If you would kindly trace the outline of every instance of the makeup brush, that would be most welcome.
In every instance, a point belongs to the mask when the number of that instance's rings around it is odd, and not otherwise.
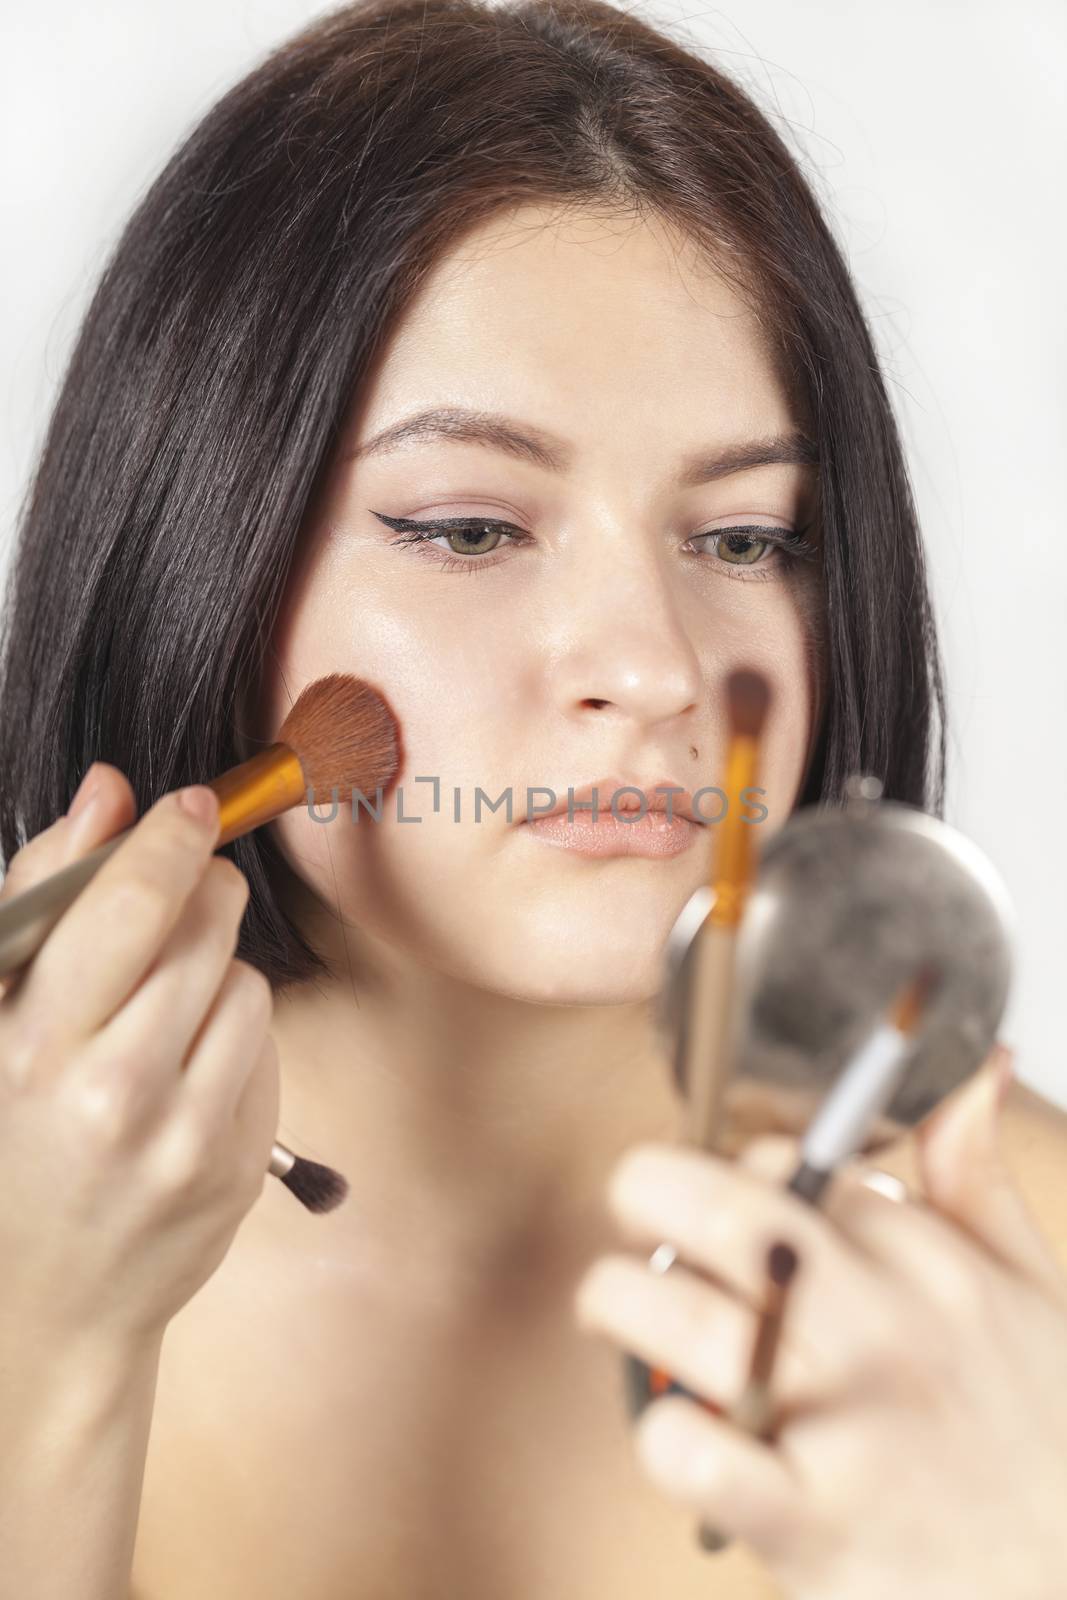
[[[773,1437],[773,1413],[771,1399],[771,1380],[780,1338],[789,1287],[793,1279],[799,1260],[796,1250],[788,1242],[779,1240],[771,1244],[766,1254],[766,1286],[751,1353],[747,1380],[741,1394],[727,1413],[729,1420],[752,1435],[766,1441]],[[722,1533],[709,1522],[701,1521],[698,1531],[699,1542],[705,1550],[718,1551],[730,1542],[732,1536]]]
[[[800,1198],[816,1205],[836,1169],[861,1148],[873,1125],[892,1098],[910,1060],[913,1033],[939,981],[938,969],[928,962],[898,992],[891,1006],[829,1089],[801,1140],[800,1160],[786,1187]]]
[[[736,943],[747,894],[755,878],[756,858],[753,835],[756,825],[741,818],[741,792],[757,783],[760,761],[760,743],[772,695],[767,680],[755,670],[741,669],[730,672],[724,684],[729,730],[724,786],[727,799],[726,815],[716,824],[711,873],[712,906],[693,938],[679,1047],[674,1062],[678,1086],[685,1097],[685,1123],[681,1140],[713,1153],[716,1149],[723,1095],[732,1070],[739,1008],[734,973]],[[669,1393],[683,1393],[712,1415],[722,1415],[722,1408],[712,1400],[692,1394],[668,1372],[626,1352],[623,1357],[625,1380],[633,1409],[640,1410],[647,1400]],[[649,1261],[655,1271],[667,1270],[674,1255],[670,1246],[660,1246]]]
[[[780,1337],[788,1288],[798,1264],[798,1256],[794,1247],[785,1241],[776,1241],[768,1249],[766,1260],[766,1289],[752,1350],[746,1386],[728,1413],[731,1421],[757,1437],[767,1439],[772,1434],[771,1379]]]
[[[737,1007],[734,974],[737,937],[747,895],[756,874],[755,825],[741,816],[741,793],[758,782],[760,742],[771,699],[770,685],[760,673],[742,668],[731,673],[726,680],[729,737],[724,788],[727,799],[726,814],[715,826],[711,880],[712,906],[694,940],[681,1071],[684,1078],[686,1125],[684,1136],[689,1143],[710,1152],[716,1151],[724,1092],[731,1070]]]
[[[809,1204],[817,1205],[835,1171],[862,1146],[873,1125],[891,1099],[910,1060],[913,1034],[939,980],[938,968],[927,962],[897,994],[885,1017],[876,1025],[830,1088],[802,1138],[799,1161],[785,1187]],[[767,1302],[776,1309],[774,1327],[765,1308],[759,1323],[748,1384],[727,1414],[729,1420],[760,1438],[768,1439],[771,1421],[770,1376],[781,1323],[782,1295]],[[780,1244],[773,1271],[769,1253],[767,1274],[784,1290],[796,1265],[795,1252]],[[700,1522],[697,1540],[705,1551],[719,1551],[731,1543],[732,1535],[722,1533],[709,1522]]]
[[[277,740],[261,752],[205,784],[217,795],[221,817],[216,849],[270,821],[306,799],[311,806],[331,797],[340,805],[351,803],[353,790],[363,794],[388,786],[399,765],[399,724],[381,695],[369,684],[348,674],[332,673],[307,685],[284,719]],[[60,917],[137,824],[133,824],[113,838],[0,906],[0,978],[18,970],[30,961]],[[283,1145],[274,1143],[269,1168],[311,1212],[329,1211],[341,1202],[348,1190],[344,1178],[330,1168],[297,1156]]]

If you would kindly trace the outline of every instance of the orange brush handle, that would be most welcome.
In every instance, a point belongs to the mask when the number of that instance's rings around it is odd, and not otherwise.
[[[54,925],[105,863],[135,828],[136,822],[92,851],[19,894],[0,908],[0,978],[18,970],[33,958]],[[206,784],[218,797],[220,808],[220,831],[216,849],[290,809],[305,796],[306,786],[300,761],[288,745],[278,742]]]
[[[632,1417],[636,1418],[657,1398],[669,1394],[677,1394],[694,1401],[711,1416],[726,1416],[726,1408],[713,1401],[689,1390],[664,1369],[649,1365],[630,1353],[624,1353],[629,1409]]]
[[[754,824],[741,816],[741,795],[744,790],[755,786],[758,770],[759,745],[755,738],[738,734],[731,740],[728,752],[725,792],[727,797],[727,813],[717,826],[715,859],[711,882],[715,897],[708,917],[711,925],[735,927],[740,921],[754,869]]]
[[[282,814],[305,797],[306,787],[300,762],[288,745],[279,742],[206,784],[217,796],[220,808],[220,831],[217,848]]]

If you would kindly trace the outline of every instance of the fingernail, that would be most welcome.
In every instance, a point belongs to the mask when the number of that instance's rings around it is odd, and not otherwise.
[[[98,763],[94,761],[84,776],[68,809],[67,816],[73,818],[81,814],[86,808],[96,791],[96,772]]]
[[[75,859],[86,843],[96,843],[92,836],[98,808],[102,797],[102,791],[98,783],[95,783],[82,794],[80,790],[76,797],[77,807],[76,813],[73,805],[69,814],[71,825],[68,835],[68,860]]]
[[[179,803],[184,810],[198,821],[205,825],[215,823],[218,818],[218,802],[213,790],[205,785],[192,785],[184,788],[179,792]]]

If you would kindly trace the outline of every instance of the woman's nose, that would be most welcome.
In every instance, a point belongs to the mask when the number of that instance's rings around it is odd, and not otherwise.
[[[701,702],[702,678],[699,658],[683,622],[666,574],[648,551],[616,565],[612,576],[600,575],[583,596],[574,590],[559,619],[563,635],[552,652],[555,697],[564,711],[612,708],[641,722],[653,723],[694,710]]]

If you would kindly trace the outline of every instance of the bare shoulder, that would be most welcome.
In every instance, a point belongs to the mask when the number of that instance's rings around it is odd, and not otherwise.
[[[1012,1083],[999,1115],[1000,1145],[1005,1165],[1037,1224],[1067,1272],[1067,1111],[1016,1079]],[[923,1191],[914,1138],[910,1133],[891,1146],[880,1150],[871,1158],[875,1165],[900,1178],[918,1194]]]
[[[1005,1163],[1038,1223],[1067,1269],[1067,1111],[1017,1080],[1012,1085],[1002,1108],[1000,1122],[1000,1141]]]
[[[1017,1079],[1012,1082],[1001,1112],[1002,1134],[1007,1141],[1005,1148],[1007,1154],[1008,1144],[1018,1144],[1022,1150],[1032,1141],[1048,1143],[1054,1148],[1067,1149],[1067,1111]]]

